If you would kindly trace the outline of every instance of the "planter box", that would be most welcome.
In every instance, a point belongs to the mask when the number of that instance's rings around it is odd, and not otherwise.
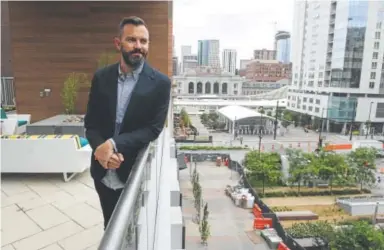
[[[52,117],[51,117],[32,124],[27,125],[26,130],[26,134],[33,134],[37,135],[42,134],[74,134],[85,138],[84,120],[84,115],[57,115]]]

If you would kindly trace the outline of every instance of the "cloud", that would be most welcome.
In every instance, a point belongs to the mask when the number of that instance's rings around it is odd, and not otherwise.
[[[292,31],[293,15],[293,8],[294,0],[268,0],[264,1],[252,0],[238,0],[234,1],[222,0],[174,0],[173,22],[176,50],[180,55],[180,45],[192,45],[193,49],[197,53],[197,40],[202,39],[220,39],[220,49],[233,48],[238,51],[238,59],[248,58],[252,57],[253,49],[273,48],[274,32],[275,30],[283,29],[288,31]]]

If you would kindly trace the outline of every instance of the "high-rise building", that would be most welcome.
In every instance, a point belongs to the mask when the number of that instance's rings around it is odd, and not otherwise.
[[[236,50],[232,49],[224,49],[222,55],[222,66],[224,71],[232,74],[235,75],[236,71],[237,54]]]
[[[219,57],[220,49],[219,40],[199,40],[198,43],[198,65],[201,66],[208,66],[214,68],[220,68],[220,55]]]
[[[285,31],[278,31],[276,35],[275,36],[275,42],[276,60],[278,60],[278,61],[286,64],[290,63],[290,49],[291,45],[290,38],[290,33]]]
[[[182,71],[183,73],[189,71],[187,70],[193,69],[194,71],[198,65],[197,55],[184,55],[182,61]]]
[[[357,0],[353,1],[295,1],[294,30],[292,36],[292,57],[293,68],[292,81],[288,95],[287,107],[291,110],[312,116],[312,122],[319,122],[321,117],[326,118],[322,124],[324,128],[335,132],[342,132],[358,130],[363,133],[368,131],[383,132],[384,116],[384,67],[383,63],[384,45],[384,1],[376,1]]]
[[[274,50],[260,49],[262,50],[254,50],[254,58],[252,59],[261,60],[275,60],[276,58],[276,51]]]
[[[183,73],[184,71],[185,66],[184,65],[184,60],[185,56],[188,56],[192,54],[192,46],[188,45],[182,45],[181,47],[180,66],[180,72]]]
[[[179,68],[178,57],[174,56],[173,56],[172,60],[173,66],[172,64],[173,68],[172,66],[173,72],[173,76],[177,75],[179,74],[178,69]]]

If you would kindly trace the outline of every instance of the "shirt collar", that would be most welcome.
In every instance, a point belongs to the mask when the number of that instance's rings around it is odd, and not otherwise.
[[[138,68],[136,68],[133,72],[129,73],[127,73],[127,74],[121,71],[121,68],[120,63],[118,68],[119,78],[120,78],[124,80],[125,79],[127,78],[125,77],[131,76],[135,79],[133,80],[138,80],[138,78],[143,68],[144,62],[140,64]]]

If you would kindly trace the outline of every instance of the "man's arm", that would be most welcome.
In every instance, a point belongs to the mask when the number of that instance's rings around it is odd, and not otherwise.
[[[145,127],[136,130],[128,133],[123,133],[119,135],[112,138],[115,143],[118,152],[124,152],[132,148],[141,148],[158,137],[162,130],[165,124],[165,120],[167,116],[169,105],[171,84],[169,78],[162,80],[158,88],[158,92],[155,98],[157,99],[154,106],[154,111],[153,116]]]
[[[105,141],[102,137],[99,130],[100,126],[100,114],[97,109],[99,104],[97,100],[99,91],[99,84],[98,79],[96,73],[92,80],[87,107],[87,111],[84,120],[84,125],[86,132],[86,136],[92,149],[94,150]]]

